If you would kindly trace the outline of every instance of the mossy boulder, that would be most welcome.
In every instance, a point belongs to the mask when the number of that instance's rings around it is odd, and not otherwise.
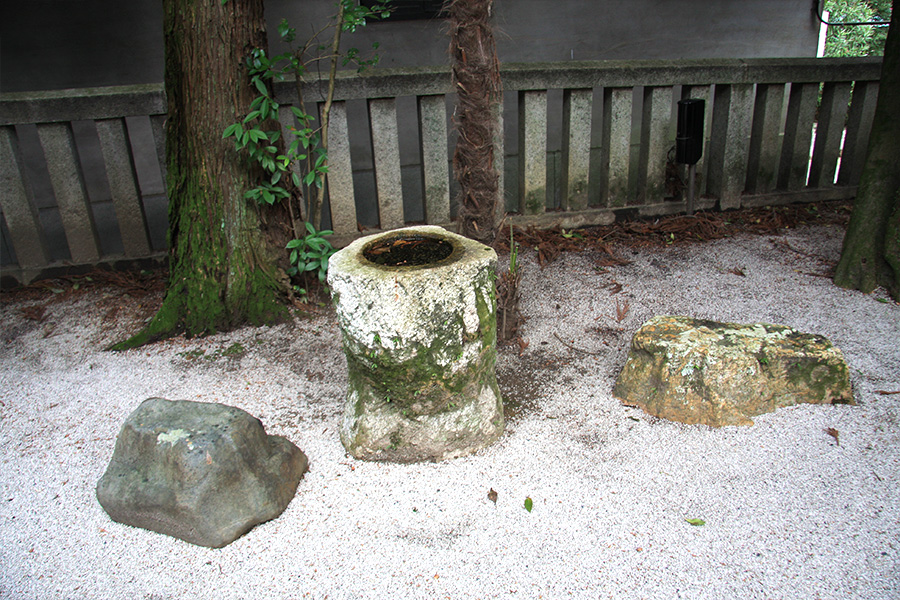
[[[362,238],[330,257],[328,279],[341,329],[349,373],[349,386],[341,429],[341,441],[352,456],[363,459],[402,462],[437,461],[469,454],[494,442],[504,429],[502,401],[495,375],[496,347],[496,253],[489,247],[434,226],[418,226]],[[400,250],[412,249],[407,257]]]
[[[800,403],[854,403],[847,366],[841,352],[824,337],[800,332],[785,326],[760,323],[750,324],[723,323],[678,316],[657,316],[645,323],[634,335],[627,361],[616,382],[613,392],[624,404],[640,407],[649,414],[679,422],[714,426],[751,425],[753,416]]]

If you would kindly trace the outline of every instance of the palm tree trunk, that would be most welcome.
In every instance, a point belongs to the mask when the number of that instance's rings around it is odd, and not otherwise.
[[[453,79],[458,97],[455,118],[459,136],[453,162],[456,177],[460,185],[459,212],[460,232],[468,237],[491,244],[496,233],[495,208],[499,201],[499,175],[494,166],[494,140],[497,133],[497,117],[502,97],[499,67],[490,19],[493,0],[449,0],[448,5],[451,41],[450,51]]]

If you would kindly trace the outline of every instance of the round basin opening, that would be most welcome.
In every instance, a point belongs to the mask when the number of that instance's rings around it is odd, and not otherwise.
[[[454,248],[453,244],[444,239],[422,235],[404,235],[379,239],[368,246],[363,251],[363,256],[369,261],[382,266],[422,266],[436,263],[450,256],[453,252]]]

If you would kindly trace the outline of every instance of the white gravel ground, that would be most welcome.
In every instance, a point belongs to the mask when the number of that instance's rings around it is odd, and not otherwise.
[[[900,390],[900,305],[836,287],[823,274],[838,257],[842,232],[837,227],[813,227],[775,236],[745,237],[660,251],[625,252],[631,264],[602,270],[591,253],[565,255],[542,271],[525,252],[523,284],[526,350],[502,350],[497,367],[512,416],[500,441],[477,455],[440,464],[403,465],[368,463],[348,458],[337,437],[347,373],[332,312],[271,328],[247,329],[196,340],[175,339],[121,354],[101,349],[135,328],[136,300],[111,315],[116,298],[94,290],[48,306],[44,322],[24,319],[21,309],[37,301],[3,304],[0,311],[0,598],[190,599],[684,598],[883,599],[900,597],[900,396],[876,393]],[[269,432],[286,436],[306,452],[312,465],[286,512],[223,549],[211,550],[111,521],[95,500],[94,489],[110,458],[121,422],[148,396],[222,402],[258,415]],[[663,421],[624,406],[611,396],[612,383],[625,361],[629,338],[644,321],[656,314],[681,314],[734,322],[773,322],[824,335],[842,349],[851,369],[858,406],[799,406],[756,418],[752,427],[712,429]],[[621,323],[616,318],[616,299],[629,310]],[[704,526],[690,526],[685,518],[704,519]],[[487,498],[491,487],[499,493],[496,505]],[[533,498],[533,512],[524,510],[525,497]],[[824,430],[837,429],[839,443]]]

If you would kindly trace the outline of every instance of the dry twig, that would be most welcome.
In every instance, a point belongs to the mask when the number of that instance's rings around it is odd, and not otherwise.
[[[597,356],[602,354],[602,352],[594,352],[578,348],[564,341],[558,334],[554,332],[554,337],[559,341],[565,346],[570,349],[574,351],[589,355]]]

